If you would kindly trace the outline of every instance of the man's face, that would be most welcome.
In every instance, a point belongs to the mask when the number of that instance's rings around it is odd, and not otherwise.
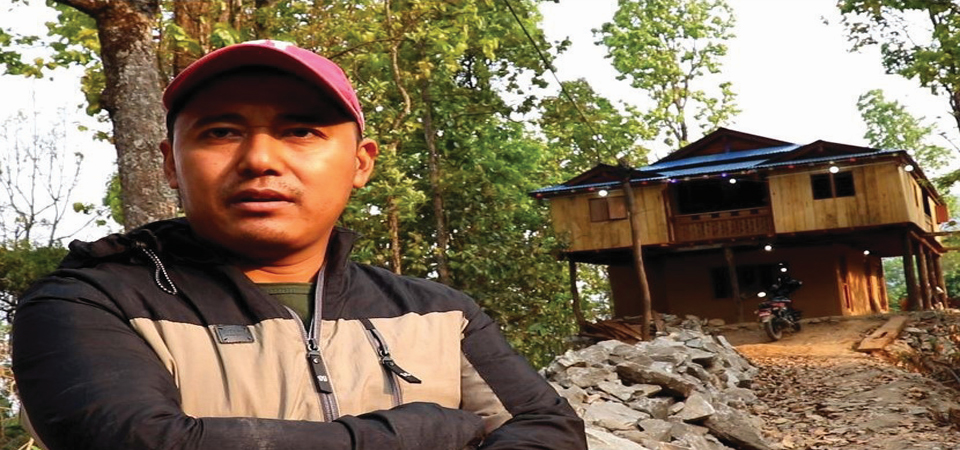
[[[362,187],[370,177],[377,151],[376,143],[368,139],[358,141],[356,125],[326,96],[315,87],[291,76],[260,72],[240,72],[213,82],[193,95],[176,117],[173,143],[165,142],[161,145],[166,176],[171,187],[178,189],[186,216],[197,234],[242,257],[261,262],[294,261],[325,249],[332,229],[348,200],[352,189]]]

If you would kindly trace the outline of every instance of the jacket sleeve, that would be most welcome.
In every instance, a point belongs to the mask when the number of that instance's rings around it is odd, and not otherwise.
[[[23,407],[37,436],[48,449],[223,449],[246,448],[294,450],[301,449],[442,449],[459,450],[478,439],[482,431],[481,421],[475,414],[425,403],[412,403],[389,410],[344,417],[328,423],[247,418],[205,418],[188,416],[181,410],[178,391],[173,378],[150,348],[111,305],[97,289],[77,280],[49,279],[24,297],[16,313],[13,329],[13,368]]]
[[[468,323],[461,344],[464,360],[462,384],[462,408],[477,412],[486,419],[489,434],[480,448],[492,450],[502,449],[521,450],[533,449],[556,450],[586,450],[586,440],[583,422],[564,399],[533,369],[525,359],[514,351],[505,340],[496,323],[471,301],[467,314]]]

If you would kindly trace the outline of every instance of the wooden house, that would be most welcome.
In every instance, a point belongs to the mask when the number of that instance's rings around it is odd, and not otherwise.
[[[607,266],[616,317],[641,315],[638,278],[633,265],[631,227],[623,189],[626,178],[636,198],[635,208],[653,309],[659,312],[740,321],[752,320],[757,300],[754,294],[769,287],[782,267],[805,284],[792,298],[805,317],[864,314],[888,311],[881,258],[897,256],[904,260],[911,305],[928,308],[946,295],[937,286],[944,286],[939,258],[945,250],[938,240],[939,224],[948,220],[945,204],[907,151],[875,149],[821,141],[801,145],[722,128],[648,166],[636,169],[601,164],[562,184],[533,191],[534,197],[548,199],[555,230],[568,241],[564,257],[573,263],[601,264]]]

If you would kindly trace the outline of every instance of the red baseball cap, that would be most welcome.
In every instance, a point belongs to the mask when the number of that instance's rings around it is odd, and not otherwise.
[[[350,114],[362,132],[364,128],[364,118],[358,98],[344,72],[337,64],[313,52],[283,41],[257,40],[228,46],[207,54],[190,65],[177,76],[166,88],[162,98],[163,104],[167,111],[180,107],[182,102],[202,83],[225,72],[244,67],[261,66],[270,67],[289,73],[317,86],[340,104],[346,112]]]

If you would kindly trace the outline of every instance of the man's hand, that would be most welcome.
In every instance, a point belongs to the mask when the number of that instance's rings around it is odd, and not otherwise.
[[[392,409],[359,415],[356,419],[373,420],[381,420],[383,427],[389,429],[388,433],[394,435],[399,443],[398,450],[419,450],[423,449],[440,450],[467,450],[476,448],[482,442],[484,429],[483,423],[479,416],[469,411],[442,407],[434,403],[416,402],[398,406]],[[351,426],[350,421],[346,416],[337,420]],[[364,436],[354,435],[355,439],[365,440]],[[363,444],[359,448],[366,448]]]

